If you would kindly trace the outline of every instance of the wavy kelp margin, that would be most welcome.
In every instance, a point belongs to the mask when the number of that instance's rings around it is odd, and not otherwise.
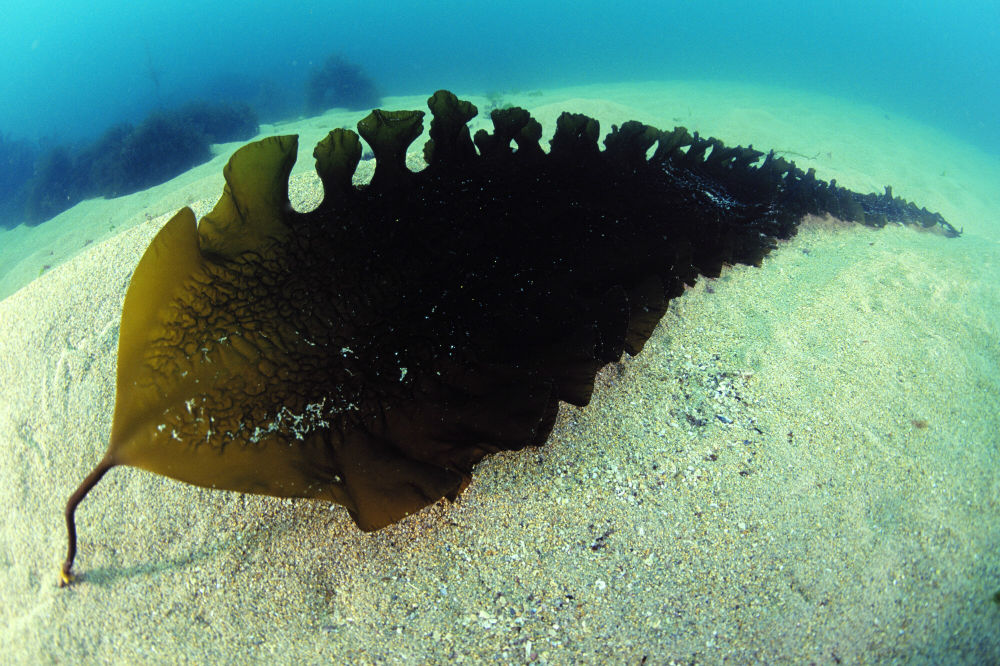
[[[70,583],[76,550],[75,507],[113,466],[130,465],[206,487],[277,496],[323,499],[344,505],[361,530],[379,529],[444,497],[454,499],[470,481],[473,466],[488,453],[543,445],[553,427],[559,401],[587,405],[598,369],[625,353],[639,354],[672,299],[700,276],[718,276],[724,264],[758,264],[780,239],[790,238],[805,214],[826,214],[878,227],[890,223],[916,224],[954,237],[960,233],[940,216],[886,193],[859,194],[823,181],[780,158],[676,129],[668,133],[634,121],[612,129],[599,150],[597,120],[564,112],[546,154],[540,146],[541,127],[523,108],[493,110],[494,133],[468,131],[476,107],[441,90],[428,99],[433,118],[424,154],[429,167],[416,174],[405,168],[406,149],[422,132],[423,111],[374,111],[357,125],[377,160],[371,184],[357,189],[351,182],[362,153],[358,133],[334,129],[313,151],[326,198],[312,213],[297,213],[288,202],[288,177],[297,152],[297,136],[272,137],[242,147],[224,168],[226,183],[220,202],[196,225],[193,212],[185,207],[158,232],[135,271],[125,299],[120,330],[116,403],[109,450],[71,498],[65,511],[70,545],[60,581]]]

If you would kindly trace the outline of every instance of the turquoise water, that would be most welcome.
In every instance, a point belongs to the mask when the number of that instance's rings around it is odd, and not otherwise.
[[[632,2],[624,9],[602,2],[404,2],[175,2],[142,4],[113,0],[74,2],[5,3],[0,30],[0,130],[9,137],[50,141],[92,139],[117,121],[139,122],[150,110],[196,98],[235,97],[257,102],[266,112],[297,113],[308,70],[333,51],[361,64],[386,94],[410,94],[443,87],[470,89],[526,88],[637,79],[729,79],[782,85],[825,92],[925,120],[1000,153],[1000,129],[992,114],[1000,101],[1000,5],[992,1],[895,3],[887,0],[836,2]],[[267,100],[259,96],[262,85],[269,91]]]
[[[438,88],[522,88],[635,79],[734,79],[818,90],[926,120],[1000,153],[1000,129],[994,113],[1000,99],[1000,5],[990,0],[964,2],[920,1],[902,4],[888,0],[833,2],[770,1],[750,3],[733,0],[699,3],[644,0],[621,7],[591,0],[570,3],[513,1],[494,3],[448,0],[436,2],[188,2],[138,3],[109,0],[90,2],[50,0],[36,3],[5,3],[0,32],[0,130],[17,138],[89,139],[117,120],[137,121],[158,105],[217,95],[253,97],[260,82],[267,81],[291,101],[301,97],[301,86],[311,66],[333,51],[361,63],[388,94],[410,94]]]
[[[334,51],[362,64],[387,94],[410,94],[438,88],[522,88],[635,79],[733,79],[817,90],[914,116],[1000,153],[1000,125],[994,122],[1000,91],[1000,4],[987,0],[958,3],[926,0],[901,4],[888,0],[833,2],[770,1],[750,3],[733,0],[706,3],[639,1],[621,7],[591,0],[571,3],[513,1],[494,3],[448,0],[437,2],[175,2],[159,3],[51,1],[5,4],[0,32],[0,129],[10,136],[31,139],[89,139],[116,121],[137,121],[159,105],[219,95],[253,98],[264,81],[290,103],[274,104],[275,110],[294,112],[308,69]]]

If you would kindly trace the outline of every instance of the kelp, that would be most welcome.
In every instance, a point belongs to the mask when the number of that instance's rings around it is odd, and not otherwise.
[[[782,158],[676,129],[666,132],[634,121],[613,128],[600,150],[598,121],[568,112],[559,117],[549,152],[540,147],[541,127],[523,108],[493,110],[494,132],[467,130],[477,108],[442,90],[428,100],[433,119],[424,153],[429,167],[415,174],[405,167],[407,149],[423,130],[422,111],[374,111],[357,125],[376,158],[372,183],[359,189],[350,183],[362,153],[358,133],[337,128],[313,152],[326,197],[313,212],[295,212],[288,201],[288,177],[297,154],[297,136],[274,136],[238,149],[225,168],[225,191],[213,211],[197,222],[185,207],[160,230],[136,268],[125,299],[120,330],[116,403],[108,453],[69,500],[66,515],[70,546],[61,579],[69,583],[76,550],[74,514],[78,503],[111,467],[126,464],[204,487],[276,496],[327,500],[343,505],[362,530],[377,530],[443,498],[453,499],[469,484],[474,465],[489,453],[543,445],[553,427],[559,402],[587,405],[600,367],[641,350],[672,300],[700,276],[717,277],[725,264],[757,264],[809,214],[827,214],[873,226],[903,222],[958,235],[941,216],[885,193],[859,194],[818,179]]]

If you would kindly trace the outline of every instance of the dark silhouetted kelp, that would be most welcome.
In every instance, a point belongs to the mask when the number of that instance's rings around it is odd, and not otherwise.
[[[70,499],[66,511],[70,545],[61,580],[69,583],[76,549],[74,513],[79,502],[111,466],[131,465],[205,487],[277,496],[325,499],[344,505],[362,530],[378,529],[444,497],[454,499],[469,482],[474,464],[491,452],[543,445],[553,425],[559,400],[586,406],[601,366],[641,350],[672,299],[701,275],[717,277],[724,264],[756,264],[808,214],[826,214],[875,226],[897,222],[959,233],[939,216],[885,193],[861,195],[817,179],[781,158],[690,134],[682,127],[667,133],[633,121],[612,129],[599,150],[597,120],[564,112],[547,154],[540,148],[541,126],[522,108],[495,110],[493,134],[480,130],[473,141],[466,124],[478,110],[444,90],[429,99],[433,120],[424,153],[429,166],[417,174],[405,168],[406,147],[422,133],[422,111],[375,111],[357,125],[377,160],[371,185],[355,189],[351,181],[362,151],[357,133],[341,129],[332,131],[313,151],[326,196],[317,210],[298,214],[288,203],[288,178],[297,152],[297,136],[273,137],[242,147],[225,167],[226,186],[218,205],[196,225],[193,211],[185,207],[158,232],[136,269],[124,302],[120,332],[116,405],[108,453]]]

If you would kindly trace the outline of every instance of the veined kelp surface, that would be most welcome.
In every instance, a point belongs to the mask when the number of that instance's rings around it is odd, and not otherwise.
[[[756,264],[808,214],[828,214],[878,227],[896,221],[959,235],[942,217],[886,193],[862,195],[819,180],[781,158],[749,148],[731,148],[678,127],[669,133],[634,121],[612,129],[599,150],[599,123],[585,116],[563,113],[547,154],[540,146],[541,128],[522,108],[497,109],[491,114],[496,130],[471,137],[466,123],[476,114],[475,106],[441,90],[428,100],[434,119],[424,152],[429,168],[414,174],[405,167],[406,148],[422,131],[422,111],[375,111],[357,125],[377,158],[371,184],[358,190],[350,182],[361,155],[360,138],[347,130],[333,130],[314,151],[326,196],[317,210],[297,214],[288,203],[288,178],[297,150],[296,137],[274,137],[245,146],[227,164],[224,197],[197,226],[191,209],[183,209],[157,234],[132,278],[122,315],[115,414],[108,453],[66,507],[71,546],[62,574],[68,582],[75,551],[74,508],[108,469],[125,463],[206,487],[280,496],[327,499],[343,504],[363,530],[376,530],[444,497],[454,498],[469,483],[473,466],[487,454],[545,443],[561,401],[586,406],[599,368],[642,349],[672,299],[702,276],[717,277],[724,265]]]

